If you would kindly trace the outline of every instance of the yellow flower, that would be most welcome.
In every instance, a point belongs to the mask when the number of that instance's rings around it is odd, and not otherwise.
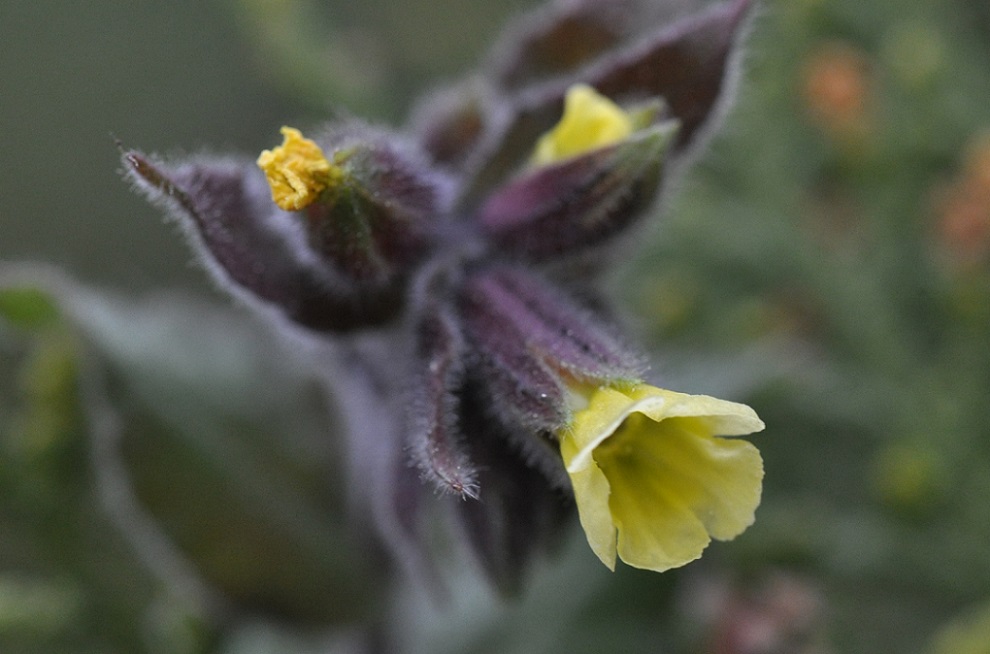
[[[537,143],[532,159],[533,165],[546,165],[596,149],[620,142],[628,138],[635,129],[634,121],[624,110],[589,86],[580,84],[571,87],[567,92],[563,116],[558,124],[550,131],[542,136]]]
[[[313,203],[323,191],[338,181],[342,175],[341,171],[329,162],[318,145],[310,139],[304,138],[299,130],[289,127],[282,127],[281,132],[284,138],[283,144],[271,150],[264,150],[257,159],[257,164],[264,172],[271,188],[273,201],[281,208],[288,211],[300,210]]]
[[[659,571],[681,566],[700,557],[711,538],[729,541],[752,524],[761,494],[763,467],[759,451],[749,442],[717,437],[742,435],[762,430],[765,426],[750,407],[706,396],[682,394],[643,384],[625,388],[603,387],[591,391],[586,407],[576,412],[570,427],[560,435],[560,450],[573,487],[580,520],[593,551],[613,571],[617,555],[631,566]]]

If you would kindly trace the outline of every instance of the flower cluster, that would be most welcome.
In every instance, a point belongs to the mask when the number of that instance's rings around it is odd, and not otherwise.
[[[701,142],[729,98],[741,32],[752,9],[750,0],[734,0],[670,22],[668,7],[644,0],[580,0],[553,4],[519,22],[497,46],[482,73],[426,99],[402,133],[347,120],[306,135],[283,126],[284,142],[252,160],[203,158],[168,163],[135,151],[123,152],[124,167],[137,186],[178,220],[219,285],[309,343],[333,343],[341,369],[326,374],[339,384],[348,421],[355,500],[400,562],[420,567],[420,514],[432,484],[451,512],[490,578],[504,588],[515,584],[532,553],[549,543],[575,505],[593,551],[611,568],[617,556],[637,567],[663,571],[698,558],[711,538],[731,539],[750,525],[761,494],[762,464],[757,450],[746,441],[723,439],[763,429],[762,423],[746,405],[663,390],[646,384],[643,357],[621,338],[596,282],[651,207],[666,178]]]

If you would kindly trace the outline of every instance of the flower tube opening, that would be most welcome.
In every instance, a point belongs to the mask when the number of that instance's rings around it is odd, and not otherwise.
[[[750,407],[705,396],[693,396],[642,385],[624,389],[604,387],[593,390],[586,408],[576,413],[570,427],[561,434],[560,449],[573,487],[581,521],[593,551],[612,570],[617,556],[632,566],[659,571],[678,567],[698,558],[711,539],[731,540],[752,524],[761,493],[763,466],[758,450],[746,441],[721,438],[761,431],[763,424]]]

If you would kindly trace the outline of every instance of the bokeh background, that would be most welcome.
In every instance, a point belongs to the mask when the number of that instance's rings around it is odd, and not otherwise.
[[[345,520],[332,404],[262,328],[210,289],[175,230],[121,182],[116,143],[167,154],[201,151],[255,153],[275,142],[280,124],[313,125],[341,112],[398,123],[419,91],[471,69],[508,15],[536,3],[520,0],[309,1],[277,0],[148,3],[5,0],[0,9],[0,652],[312,653],[369,651],[368,626],[413,653],[650,652],[733,654],[881,652],[990,653],[990,5],[982,0],[766,0],[753,27],[738,101],[717,138],[675,190],[640,253],[616,274],[615,291],[671,387],[747,401],[769,425],[755,440],[767,461],[765,498],[753,528],[733,543],[713,545],[702,561],[668,574],[602,570],[576,532],[556,557],[541,564],[521,598],[493,598],[469,567],[449,570],[458,601],[440,608],[382,577]],[[48,262],[46,269],[13,265],[28,260]]]

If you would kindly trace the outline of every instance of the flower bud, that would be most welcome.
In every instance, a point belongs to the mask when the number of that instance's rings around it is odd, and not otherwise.
[[[753,0],[732,0],[724,3],[713,5],[704,12],[664,26],[643,40],[602,60],[587,76],[585,81],[609,97],[662,97],[670,108],[672,116],[681,123],[675,147],[677,152],[696,145],[702,134],[711,131],[711,124],[717,122],[720,107],[733,96],[731,92],[735,82],[737,60],[741,52],[738,42],[745,31],[743,27],[752,12]]]
[[[476,79],[432,93],[418,104],[412,120],[413,129],[424,149],[437,164],[455,168],[464,167],[484,149],[486,139],[489,135],[498,103],[491,91]]]
[[[752,0],[734,0],[712,5],[704,11],[652,29],[642,27],[657,25],[657,14],[667,13],[655,3],[631,3],[636,8],[627,11],[616,1],[608,12],[586,0],[567,4],[578,11],[563,10],[528,38],[524,27],[520,43],[510,43],[506,54],[496,58],[494,76],[510,84],[512,110],[501,129],[500,144],[485,155],[465,196],[474,201],[482,197],[501,179],[527,157],[532,143],[555,123],[567,89],[575,83],[585,83],[619,103],[647,98],[663,98],[671,118],[680,124],[673,147],[673,156],[698,148],[718,124],[733,96],[744,28],[755,4]],[[573,61],[564,56],[553,34],[577,34],[584,32],[602,40],[598,45],[581,44]],[[554,46],[558,51],[532,69],[518,58]],[[544,23],[543,17],[533,17],[534,23]],[[611,27],[602,27],[602,21],[613,22]],[[642,12],[642,19],[628,19]]]
[[[527,259],[542,261],[562,255],[578,254],[604,244],[635,221],[652,202],[661,180],[665,153],[676,131],[676,124],[668,122],[640,130],[618,142],[582,151],[588,143],[569,135],[573,130],[567,129],[561,137],[554,132],[538,146],[536,160],[551,159],[550,164],[527,170],[492,193],[480,209],[479,220],[482,227],[501,248]],[[627,120],[612,116],[608,121],[606,142],[628,129]],[[575,155],[557,162],[552,161],[553,155],[577,151]],[[561,124],[565,126],[569,119],[565,117]]]
[[[532,164],[538,166],[547,165],[603,147],[619,143],[629,138],[634,130],[634,123],[629,115],[609,99],[599,94],[590,86],[579,84],[570,88],[565,99],[564,112],[561,121],[538,141],[532,159]]]
[[[540,8],[519,18],[493,53],[494,78],[506,89],[517,89],[528,84],[567,74],[619,43],[626,34],[630,23],[648,24],[639,15],[644,3],[633,0],[573,0],[569,2],[559,2]]]

